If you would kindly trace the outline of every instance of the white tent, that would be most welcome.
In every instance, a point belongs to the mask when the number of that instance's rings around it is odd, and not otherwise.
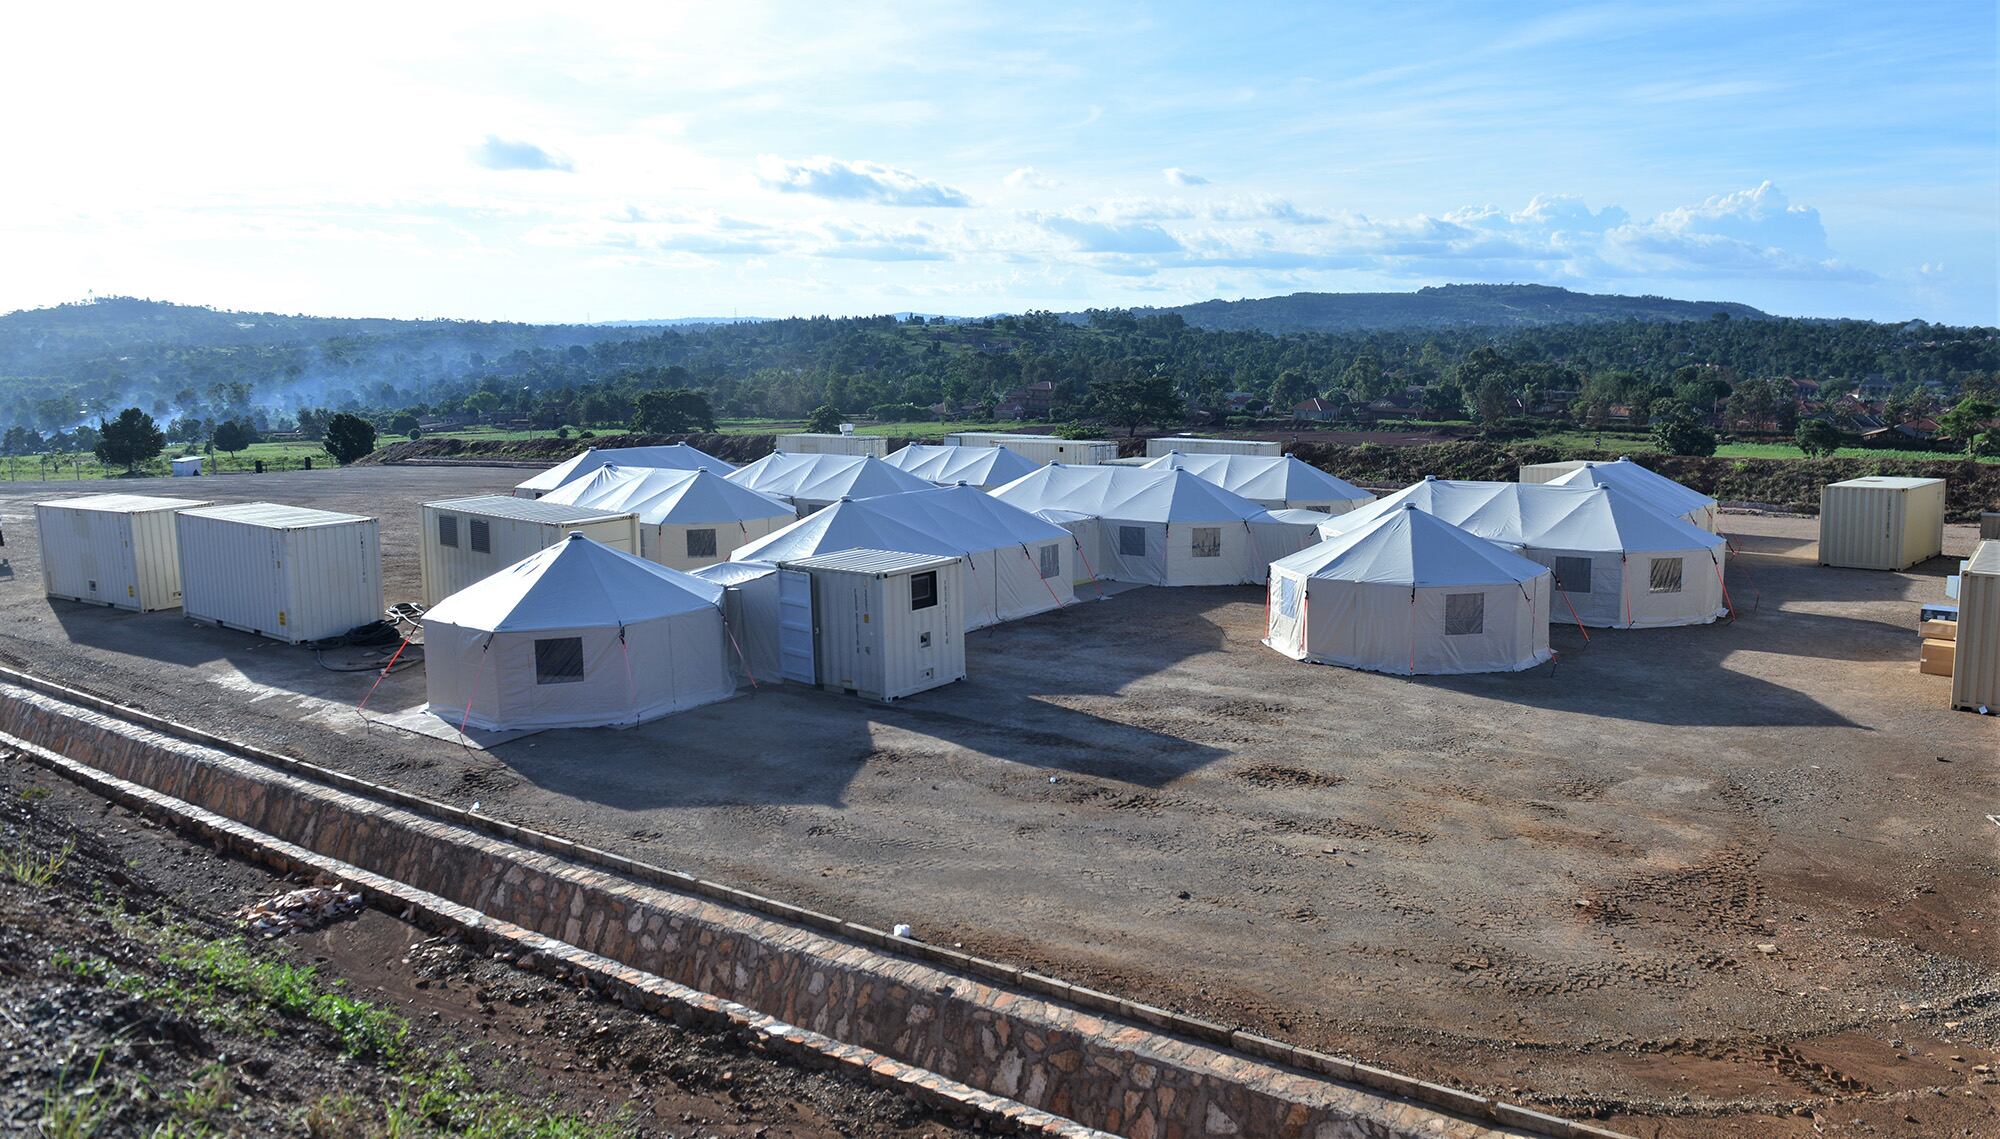
[[[693,576],[724,588],[725,627],[731,642],[731,662],[740,683],[759,685],[781,681],[780,606],[778,567],[771,563],[725,561],[691,571]]]
[[[1143,464],[1149,469],[1183,469],[1268,509],[1306,509],[1338,515],[1373,501],[1374,495],[1289,455],[1272,456],[1237,454],[1186,454],[1174,451]]]
[[[724,560],[729,550],[788,525],[796,518],[791,507],[782,501],[735,484],[710,471],[635,468],[610,463],[547,494],[547,502],[637,513],[642,556],[674,569],[690,570]]]
[[[823,554],[859,549],[959,556],[967,560],[961,585],[967,631],[1057,608],[1074,602],[1076,548],[1070,532],[968,486],[841,501],[762,539],[739,548],[731,555],[734,561],[788,562]]]
[[[1708,623],[1728,613],[1723,540],[1677,517],[1665,514],[1612,485],[1604,487],[1426,479],[1364,508],[1322,524],[1323,537],[1346,532],[1408,504],[1553,569],[1557,598],[1554,619],[1601,627],[1644,628]]]
[[[884,462],[939,486],[969,485],[984,490],[989,490],[1032,472],[1037,464],[1014,451],[998,447],[911,444],[885,457]]]
[[[429,710],[445,720],[491,731],[631,724],[726,698],[735,691],[722,608],[723,588],[574,534],[441,601],[423,616]]]
[[[1680,517],[1708,532],[1716,532],[1718,503],[1712,498],[1633,462],[1629,457],[1622,457],[1614,462],[1585,462],[1576,470],[1552,480],[1551,485],[1580,486],[1614,486],[1666,513]]]
[[[516,486],[514,493],[516,497],[538,498],[576,478],[608,464],[667,469],[705,469],[720,475],[728,475],[735,469],[733,465],[684,443],[669,445],[602,449],[590,448]]]
[[[1407,504],[1376,516],[1361,526],[1270,565],[1266,645],[1295,659],[1405,675],[1517,671],[1550,659],[1549,632],[1551,589],[1549,570]]]
[[[730,474],[730,482],[790,502],[800,518],[844,498],[861,498],[896,493],[934,489],[933,484],[872,456],[842,455],[813,453],[797,454],[776,451]]]
[[[1318,537],[1310,524],[1280,520],[1264,509],[1184,470],[1115,466],[1070,466],[1052,464],[991,492],[994,497],[1031,512],[1062,511],[1097,519],[1093,544],[1084,545],[1084,556],[1100,579],[1155,585],[1258,584],[1265,580],[1268,563],[1312,543]],[[1075,531],[1082,540],[1087,532],[1080,527]]]

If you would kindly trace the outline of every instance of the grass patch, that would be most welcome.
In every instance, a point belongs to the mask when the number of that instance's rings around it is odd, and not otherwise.
[[[17,882],[32,888],[42,889],[50,886],[74,850],[74,842],[66,842],[61,849],[44,855],[37,854],[28,846],[25,837],[15,850],[0,851],[0,872]]]
[[[339,990],[340,982],[322,984],[313,967],[257,958],[240,945],[231,942],[185,943],[164,951],[161,961],[188,977],[201,1004],[213,1003],[205,998],[224,993],[271,1012],[320,1024],[334,1032],[344,1053],[359,1058],[377,1058],[392,1064],[400,1058],[408,1038],[409,1023],[399,1015],[372,1003],[347,996]]]
[[[106,1051],[100,1049],[80,1087],[71,1087],[71,1070],[65,1066],[54,1087],[45,1093],[38,1126],[42,1139],[89,1139],[97,1134],[107,1120],[110,1105],[107,1101],[106,1089],[98,1084],[97,1078],[105,1059]]]
[[[611,1120],[597,1121],[530,1102],[510,1092],[478,1090],[463,1064],[455,1058],[404,1078],[401,1096],[387,1108],[386,1134],[407,1135],[434,1133],[478,1139],[610,1139],[630,1133],[629,1109],[623,1109]]]

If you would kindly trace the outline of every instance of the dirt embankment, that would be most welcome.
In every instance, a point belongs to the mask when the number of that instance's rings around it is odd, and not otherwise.
[[[1755,459],[1647,455],[1644,465],[1719,500],[1763,503],[1806,513],[1816,513],[1822,485],[1872,475],[1942,478],[1948,481],[1948,507],[1952,521],[1976,521],[1979,513],[2000,505],[2000,465],[1963,460],[1908,460],[1887,458]],[[1376,485],[1403,485],[1431,474],[1441,478],[1514,481],[1522,465],[1581,458],[1613,461],[1620,455],[1610,452],[1580,455],[1545,445],[1460,442],[1394,447],[1302,443],[1291,449],[1299,458],[1346,479]]]
[[[775,447],[775,436],[706,434],[670,435],[613,434],[586,438],[481,439],[427,438],[391,444],[358,461],[362,464],[396,463],[417,460],[442,460],[510,462],[531,462],[553,465],[591,448],[614,448],[667,445],[684,442],[716,457],[741,465],[769,454]],[[892,449],[903,441],[892,439]]]
[[[953,1139],[974,1134],[884,1089],[782,1063],[729,1039],[697,1033],[606,1001],[587,989],[514,968],[451,937],[433,937],[385,913],[366,909],[269,939],[245,937],[238,907],[296,888],[257,866],[212,852],[20,760],[0,755],[0,1134],[118,1136],[288,1135],[327,1139],[374,1135],[564,1136],[579,1139],[649,1136]]]

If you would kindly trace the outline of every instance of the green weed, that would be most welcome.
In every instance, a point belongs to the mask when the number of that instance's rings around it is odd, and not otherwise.
[[[60,850],[44,855],[36,854],[23,838],[20,847],[11,851],[0,851],[0,871],[17,882],[35,889],[43,889],[52,884],[74,850],[74,842],[66,842]]]
[[[56,1085],[45,1094],[39,1126],[42,1139],[89,1139],[96,1134],[106,1121],[110,1105],[105,1102],[105,1091],[96,1082],[107,1052],[99,1050],[81,1088],[69,1087],[71,1073],[67,1065],[58,1077]]]

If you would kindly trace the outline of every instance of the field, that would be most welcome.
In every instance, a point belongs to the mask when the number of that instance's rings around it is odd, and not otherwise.
[[[1899,575],[1817,568],[1811,519],[1729,514],[1731,591],[1744,613],[1734,624],[1628,633],[1556,628],[1559,665],[1511,675],[1419,680],[1299,665],[1259,646],[1262,598],[1255,588],[1135,589],[970,636],[970,680],[886,708],[781,684],[625,732],[544,732],[482,754],[371,723],[355,712],[373,673],[331,671],[355,662],[185,623],[175,612],[136,616],[42,598],[28,505],[59,486],[0,490],[13,576],[0,578],[0,660],[210,728],[819,910],[882,925],[909,921],[923,937],[1175,1008],[1649,1135],[1988,1134],[2000,1123],[1989,1066],[2000,1037],[2000,938],[1994,938],[1994,721],[1943,710],[1948,681],[1916,672],[1915,605],[1943,597],[1944,560]],[[275,499],[380,515],[390,600],[416,596],[415,504],[434,497],[505,490],[519,470],[379,467],[209,479],[203,497]],[[385,680],[369,715],[422,702],[421,668]],[[1948,550],[1965,555],[1970,529],[1951,527]]]
[[[48,454],[0,457],[0,479],[7,481],[43,481],[64,482],[135,477],[168,477],[171,473],[169,460],[185,453],[202,455],[202,451],[170,446],[160,457],[139,466],[136,476],[129,476],[123,467],[106,466],[89,454]],[[336,466],[334,458],[317,442],[257,442],[236,455],[220,452],[205,456],[204,471],[215,473],[253,471],[259,460],[271,471],[301,469],[307,459],[315,469]]]

